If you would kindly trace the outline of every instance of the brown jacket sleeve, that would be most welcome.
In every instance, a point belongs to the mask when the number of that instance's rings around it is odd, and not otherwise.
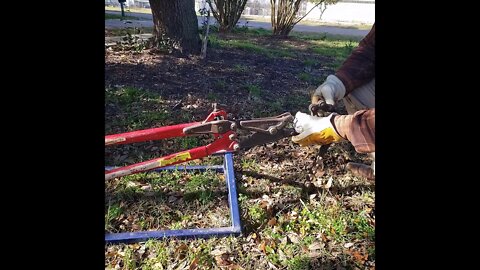
[[[362,153],[366,153],[375,152],[375,108],[371,109],[358,111],[351,115],[336,115],[333,119],[333,125],[337,131],[338,134],[345,139],[351,142],[357,152]]]
[[[375,23],[374,23],[369,33],[360,41],[359,45],[351,54],[337,71],[335,75],[342,81],[345,86],[347,96],[352,91],[362,85],[372,80],[375,76]]]

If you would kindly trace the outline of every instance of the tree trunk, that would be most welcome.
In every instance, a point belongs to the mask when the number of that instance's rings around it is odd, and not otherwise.
[[[270,0],[271,6],[271,18],[273,34],[277,36],[284,37],[288,36],[288,35],[293,28],[296,23],[295,20],[296,15],[300,7],[301,0]]]
[[[221,32],[229,32],[234,29],[244,10],[247,0],[209,0],[207,1],[212,11],[213,15],[219,24],[220,25],[219,30]]]
[[[313,9],[322,3],[327,0],[321,0],[312,7],[306,14],[299,18],[297,18],[297,14],[299,10],[302,0],[270,0],[271,6],[271,20],[273,35],[283,37],[287,37],[296,24],[309,14]],[[329,2],[336,2],[339,0],[335,1],[330,0]]]
[[[149,0],[152,12],[154,25],[153,32],[155,45],[160,46],[163,44],[169,44],[176,50],[183,54],[200,54],[201,42],[198,30],[198,21],[195,11],[194,0]]]

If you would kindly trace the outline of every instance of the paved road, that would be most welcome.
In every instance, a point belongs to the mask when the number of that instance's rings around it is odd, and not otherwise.
[[[355,36],[364,37],[370,30],[363,30],[346,28],[330,26],[314,26],[298,24],[291,31],[307,32],[320,33],[324,33],[338,35]],[[152,15],[143,13],[133,13],[129,12],[125,15],[137,17],[141,18],[141,20],[133,20],[121,21],[117,19],[115,20],[105,20],[105,28],[115,28],[138,27],[153,27]],[[271,29],[271,24],[266,22],[248,21],[248,27],[255,28],[263,28],[269,30]],[[246,20],[240,19],[237,25],[242,26],[246,24]],[[112,11],[106,11],[106,13],[116,14],[120,14],[120,12]],[[200,26],[203,19],[200,17],[198,17],[199,24]]]

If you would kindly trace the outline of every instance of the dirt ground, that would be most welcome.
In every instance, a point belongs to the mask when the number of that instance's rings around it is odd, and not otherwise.
[[[286,50],[294,53],[294,57],[262,54],[239,48],[216,46],[209,48],[206,61],[195,56],[182,58],[164,54],[153,53],[148,50],[137,52],[106,49],[105,60],[105,77],[106,99],[105,109],[106,135],[138,129],[203,120],[212,109],[212,102],[220,103],[232,119],[243,119],[278,115],[284,112],[289,112],[294,115],[297,111],[307,112],[311,93],[326,76],[334,72],[332,65],[334,58],[320,55],[311,50],[309,41],[298,39],[279,40],[261,36],[228,36],[222,36],[221,40],[247,40],[270,50]],[[264,269],[282,266],[281,260],[275,261],[268,251],[245,247],[245,243],[253,241],[255,248],[262,244],[261,240],[252,240],[252,235],[269,240],[266,223],[279,216],[289,208],[301,207],[303,202],[314,205],[312,200],[329,205],[332,201],[337,202],[348,211],[356,212],[368,207],[368,221],[374,225],[374,205],[370,194],[368,202],[353,203],[360,197],[374,192],[374,183],[353,176],[345,170],[345,164],[350,161],[370,164],[371,160],[365,155],[358,154],[348,143],[334,144],[322,159],[318,154],[319,146],[300,147],[286,138],[274,143],[256,147],[235,154],[235,173],[240,195],[245,197],[246,202],[241,204],[242,212],[243,235],[237,248],[243,249],[245,253],[251,252],[263,257],[252,261],[245,256],[230,262],[244,269]],[[193,141],[168,140],[106,149],[106,164],[116,166],[131,162],[137,162],[164,155],[207,143],[212,140],[205,136]],[[329,256],[310,257],[310,268],[292,268],[289,263],[289,269],[321,269],[314,266],[323,261],[325,269],[375,269],[374,255],[359,258],[355,253],[345,251],[349,243],[324,238],[327,251],[332,246],[339,245],[337,254],[333,246]],[[119,255],[126,246],[106,246],[106,268],[126,268],[125,258]],[[248,208],[265,200],[265,194],[271,203],[263,221],[255,219]],[[203,207],[215,216],[228,213],[226,198],[215,200]],[[192,219],[183,226],[195,228],[201,222],[225,226],[225,220],[206,219],[205,216]],[[105,231],[139,230],[139,225],[134,222],[122,227],[122,218],[117,218],[110,229]],[[164,190],[168,206],[172,207],[180,199],[185,199],[180,191]],[[374,248],[373,239],[357,237],[354,242],[359,251]],[[182,200],[174,212],[181,206],[188,207],[193,217],[201,204],[185,204]],[[107,184],[107,191],[112,192],[121,181],[117,180]],[[126,88],[137,89],[127,96],[118,94]],[[139,258],[133,268],[146,265]],[[219,185],[218,194],[225,194],[225,188]],[[116,200],[115,195],[107,195],[106,200]],[[340,102],[339,113],[346,113]],[[165,226],[153,226],[154,230]],[[318,197],[312,199],[312,193]],[[280,191],[282,195],[275,197]]]

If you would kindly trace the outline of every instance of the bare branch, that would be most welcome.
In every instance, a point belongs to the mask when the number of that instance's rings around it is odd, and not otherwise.
[[[305,15],[300,18],[295,22],[294,23],[293,25],[295,25],[308,15],[312,10],[324,2],[322,1],[318,3],[313,6]]]

